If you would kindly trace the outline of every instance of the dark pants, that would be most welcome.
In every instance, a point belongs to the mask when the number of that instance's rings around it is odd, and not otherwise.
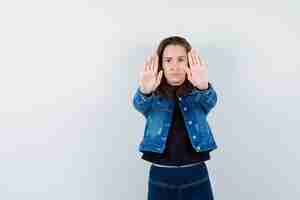
[[[213,200],[213,193],[206,164],[207,163],[203,162],[201,164],[193,166],[180,168],[167,168],[151,165],[149,174],[148,191],[148,200]]]

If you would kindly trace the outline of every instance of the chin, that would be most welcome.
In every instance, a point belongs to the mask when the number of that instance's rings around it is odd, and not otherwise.
[[[173,86],[178,86],[183,84],[184,83],[184,79],[183,81],[178,82],[180,81],[168,81],[169,84]]]

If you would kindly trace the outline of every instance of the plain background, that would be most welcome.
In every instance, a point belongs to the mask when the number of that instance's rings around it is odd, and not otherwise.
[[[250,200],[271,199],[275,200],[296,199],[300,198],[299,170],[300,166],[299,107],[300,98],[298,86],[300,82],[299,55],[300,49],[299,2],[295,0],[275,1],[240,1],[236,0],[220,1],[142,1],[90,0],[82,1],[72,0],[30,1],[1,1],[0,6],[0,144],[0,198],[7,200],[29,199],[34,200],[51,200],[55,199],[92,200],[146,199],[149,164],[139,158],[138,145],[143,135],[144,119],[132,106],[132,98],[137,86],[139,73],[147,56],[154,52],[160,40],[171,35],[182,35],[199,51],[208,63],[210,80],[218,94],[218,103],[208,117],[219,148],[211,154],[212,159],[207,162],[216,200],[239,199]]]

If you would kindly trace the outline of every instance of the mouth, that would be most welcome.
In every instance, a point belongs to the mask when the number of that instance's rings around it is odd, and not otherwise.
[[[181,75],[181,73],[172,73],[169,75],[176,76]]]

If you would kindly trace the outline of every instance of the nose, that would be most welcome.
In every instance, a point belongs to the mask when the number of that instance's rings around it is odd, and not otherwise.
[[[176,71],[178,71],[180,69],[180,65],[176,62],[174,62],[173,64],[172,62],[171,69],[171,70]]]

